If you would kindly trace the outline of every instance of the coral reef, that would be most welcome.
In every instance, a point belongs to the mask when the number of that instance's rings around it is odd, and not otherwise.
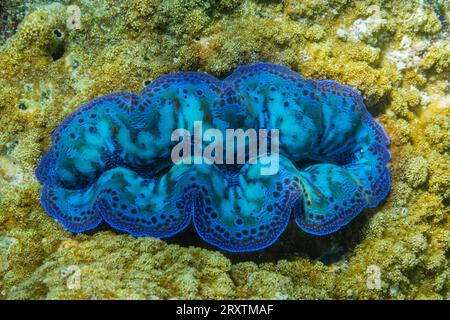
[[[25,298],[263,298],[284,299],[316,298],[365,299],[448,299],[450,285],[449,262],[450,227],[448,218],[450,190],[449,149],[449,40],[448,35],[449,1],[393,1],[369,0],[351,2],[346,0],[300,1],[289,0],[259,1],[134,0],[128,1],[94,0],[51,3],[40,1],[6,1],[1,3],[0,52],[0,228],[0,299]],[[256,254],[227,254],[201,244],[192,230],[186,230],[176,239],[164,241],[115,233],[101,226],[88,234],[72,235],[46,214],[39,203],[40,186],[33,173],[42,154],[50,148],[49,135],[69,113],[93,98],[122,89],[138,91],[149,81],[163,74],[185,70],[204,71],[223,78],[237,66],[263,61],[286,65],[309,78],[334,80],[360,90],[370,111],[384,127],[392,141],[391,154],[392,190],[386,201],[379,208],[369,210],[338,233],[329,236],[295,235],[290,227],[277,244]]]

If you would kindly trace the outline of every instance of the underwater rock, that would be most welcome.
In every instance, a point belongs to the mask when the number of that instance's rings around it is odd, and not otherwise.
[[[10,266],[8,260],[10,253],[11,247],[16,244],[17,244],[17,239],[10,237],[0,236],[0,272],[3,271],[7,270]]]
[[[411,187],[416,188],[422,185],[427,181],[428,175],[428,165],[426,159],[421,156],[417,156],[419,157],[414,157],[407,160],[404,175],[406,180]]]
[[[373,45],[376,45],[381,32],[387,23],[386,19],[382,18],[379,6],[375,5],[368,8],[374,14],[366,19],[358,19],[354,22],[350,28],[349,32],[349,36],[350,40],[355,41],[363,41]]]

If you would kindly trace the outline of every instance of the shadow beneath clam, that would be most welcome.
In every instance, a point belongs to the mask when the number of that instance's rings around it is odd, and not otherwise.
[[[251,252],[230,252],[222,250],[204,241],[198,234],[192,221],[186,229],[176,235],[162,239],[165,243],[178,245],[182,247],[187,247],[191,246],[219,252],[229,259],[232,263],[247,262],[263,263],[268,262],[276,263],[281,260],[291,260],[297,257],[303,257],[313,260],[321,261],[324,265],[329,265],[343,260],[354,252],[356,246],[363,241],[370,221],[380,208],[366,208],[363,212],[356,217],[348,224],[336,232],[322,236],[310,234],[300,229],[292,217],[286,229],[276,241],[270,246],[264,249]],[[103,231],[111,231],[117,234],[129,235],[128,233],[113,229],[104,221],[96,228],[83,233],[87,235],[93,235],[98,232]],[[388,198],[386,198],[378,205],[381,207],[387,202]]]
[[[364,102],[366,105],[368,110],[372,115],[373,117],[377,117],[381,115],[386,113],[386,111],[387,107],[391,105],[391,99],[390,95],[387,95],[382,97],[377,101],[369,101],[365,99]]]
[[[192,223],[189,227],[180,233],[172,237],[163,239],[166,243],[177,244],[184,247],[193,246],[215,251],[219,251],[234,263],[240,262],[251,261],[256,263],[275,262],[285,259],[289,260],[299,256],[306,257],[313,260],[318,260],[327,265],[341,260],[347,255],[352,253],[355,247],[361,242],[364,237],[364,231],[376,210],[371,209],[367,209],[347,225],[340,230],[332,234],[321,236],[309,234],[301,230],[292,218],[286,229],[274,244],[264,249],[252,252],[241,252],[237,253],[224,251],[203,241],[197,233]]]
[[[213,251],[219,251],[233,263],[250,261],[257,263],[271,262],[275,263],[280,260],[284,259],[289,260],[298,257],[306,257],[312,260],[317,260],[327,265],[335,263],[341,260],[352,253],[357,245],[363,240],[366,229],[370,220],[378,209],[367,209],[348,224],[335,233],[323,236],[309,234],[300,229],[292,218],[286,229],[274,244],[264,249],[252,252],[230,252],[221,250],[214,246],[207,243],[198,235],[192,222],[186,229],[176,235],[162,240],[169,244],[175,244],[184,247],[192,246]],[[107,223],[103,222],[96,228],[85,232],[83,234],[92,235],[100,231],[112,231],[118,234],[123,234],[127,235],[128,233],[112,229]]]

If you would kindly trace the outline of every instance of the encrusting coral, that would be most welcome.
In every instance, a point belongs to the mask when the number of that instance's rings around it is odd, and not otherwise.
[[[151,299],[178,298],[262,298],[285,299],[315,298],[368,299],[448,299],[450,284],[449,261],[450,228],[448,218],[450,179],[448,99],[449,41],[447,36],[449,3],[440,1],[344,1],[255,1],[135,0],[124,2],[105,0],[84,2],[61,1],[57,3],[28,2],[26,14],[22,1],[7,1],[1,5],[11,17],[6,28],[0,28],[0,218],[0,298],[128,298]],[[233,254],[221,252],[200,243],[192,230],[187,230],[176,239],[165,241],[116,233],[104,226],[86,234],[73,235],[48,216],[39,204],[40,185],[34,177],[34,169],[45,151],[50,147],[49,135],[66,115],[93,98],[122,89],[138,92],[149,81],[163,74],[185,70],[204,71],[223,78],[237,67],[257,61],[271,62],[286,65],[308,78],[334,80],[360,90],[370,111],[385,128],[390,138],[392,189],[386,201],[377,208],[369,210],[336,234],[324,237],[297,234],[289,229],[277,244],[256,254]]]

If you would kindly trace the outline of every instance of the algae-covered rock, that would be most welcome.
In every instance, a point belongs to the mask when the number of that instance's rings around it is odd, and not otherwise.
[[[427,162],[425,158],[421,156],[409,158],[406,161],[405,166],[403,170],[405,179],[411,187],[416,188],[422,185],[427,181],[428,175],[428,166]]]
[[[9,258],[10,254],[11,247],[17,243],[17,241],[15,238],[7,237],[2,236],[1,238],[0,236],[0,271],[5,271],[10,268]]]
[[[448,32],[449,4],[444,1],[399,1],[286,0],[274,1],[199,0],[65,1],[7,1],[0,4],[0,42],[0,299],[230,299],[253,298],[288,299],[448,299],[450,284],[448,253],[450,241],[449,204],[450,193],[449,158],[449,47]],[[321,237],[305,234],[293,224],[273,247],[251,254],[231,254],[218,251],[202,243],[193,230],[187,229],[179,236],[162,240],[132,237],[101,226],[93,232],[75,235],[67,231],[44,211],[39,202],[41,186],[34,177],[35,166],[49,146],[51,133],[67,115],[86,102],[101,95],[120,90],[139,91],[145,84],[163,74],[184,70],[205,71],[222,79],[237,67],[258,61],[283,64],[309,78],[334,80],[360,91],[369,110],[384,127],[390,138],[392,184],[390,196],[377,208],[368,210],[336,234]]]

